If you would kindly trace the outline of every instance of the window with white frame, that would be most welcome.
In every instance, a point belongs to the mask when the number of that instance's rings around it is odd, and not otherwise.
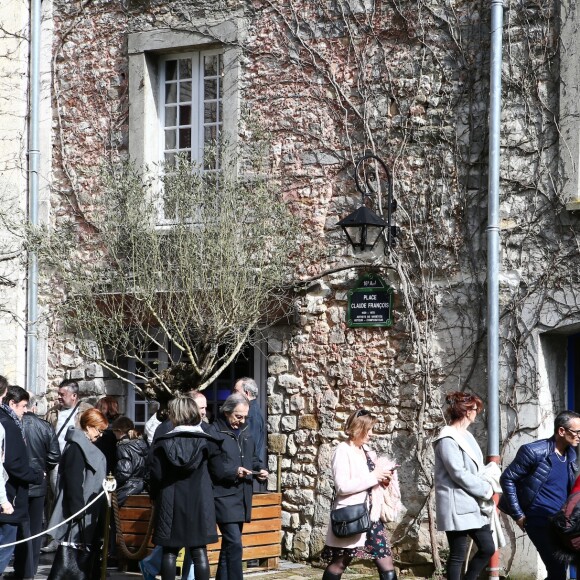
[[[204,179],[211,179],[212,174],[219,174],[221,162],[220,157],[224,141],[234,147],[237,139],[240,104],[240,46],[247,33],[245,19],[233,18],[215,23],[199,22],[200,32],[163,29],[128,34],[129,66],[129,154],[135,166],[144,170],[147,178],[156,179],[160,166],[166,163],[171,164],[179,154],[197,164],[204,173]],[[173,220],[171,214],[177,209],[160,197],[159,224],[170,224]]]
[[[219,171],[219,156],[203,155],[207,149],[219,145],[223,120],[223,101],[222,94],[223,60],[221,52],[206,51],[162,57],[160,67],[160,101],[161,123],[163,130],[161,141],[162,152],[165,163],[171,165],[174,161],[176,155],[184,155],[187,159],[195,162],[205,171]]]
[[[223,56],[221,51],[209,50],[164,56],[159,59],[160,79],[159,99],[160,108],[160,157],[163,162],[165,171],[170,171],[178,157],[193,163],[206,178],[216,174],[220,171],[223,117]],[[175,217],[176,208],[170,199],[162,198],[160,206],[159,223],[170,221]]]
[[[230,365],[204,391],[208,404],[208,420],[213,420],[218,414],[218,409],[230,393],[236,379],[246,376],[254,377],[260,388],[259,403],[265,417],[266,411],[266,381],[267,377],[266,364],[265,344],[261,343],[257,346],[247,345]],[[127,368],[130,380],[139,386],[144,385],[149,375],[148,369],[153,369],[156,373],[165,370],[169,364],[169,353],[174,362],[180,361],[180,352],[160,333],[157,339],[153,341],[136,356],[128,359]],[[133,387],[129,387],[127,402],[127,414],[142,431],[146,422],[157,409],[157,404],[148,400]]]

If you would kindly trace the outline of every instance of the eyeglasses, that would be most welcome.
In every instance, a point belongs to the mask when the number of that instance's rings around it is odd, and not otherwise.
[[[355,413],[354,418],[358,417],[371,415],[372,414],[368,411],[364,409],[358,409]]]
[[[565,427],[565,431],[566,430],[569,432],[575,437],[579,438],[580,436],[580,430],[575,430]]]

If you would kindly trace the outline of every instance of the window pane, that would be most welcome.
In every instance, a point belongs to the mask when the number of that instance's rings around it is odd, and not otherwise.
[[[213,143],[206,146],[203,151],[204,156],[203,163],[203,170],[212,170],[219,169],[221,161],[221,148],[219,143]]]
[[[176,103],[177,101],[177,83],[167,83],[165,89],[165,102],[168,103]]]
[[[191,59],[179,59],[179,79],[188,79],[192,77],[192,64]]]
[[[165,78],[166,82],[168,81],[177,80],[177,60],[168,60],[165,64]]]
[[[176,131],[173,129],[169,130],[165,130],[165,148],[166,150],[175,149],[176,147]]]
[[[204,100],[208,100],[217,98],[218,90],[218,79],[204,79]]]
[[[177,107],[173,106],[169,106],[165,108],[165,127],[175,127],[177,124]]]
[[[219,73],[219,60],[222,55],[215,55],[211,56],[206,56],[204,59],[204,76],[217,76]]]
[[[179,149],[191,148],[191,128],[185,128],[183,129],[179,129]]]
[[[188,82],[184,82],[180,83],[180,91],[179,98],[180,102],[189,101],[191,101],[192,91],[192,85],[190,81],[186,81]]]
[[[207,144],[211,145],[215,145],[215,141],[217,136],[217,131],[215,126],[206,126],[204,129],[204,143]]]
[[[142,423],[144,423],[146,420],[145,406],[142,404],[138,404],[140,405],[135,405],[134,411],[135,417],[135,422]]]
[[[209,123],[213,123],[217,122],[217,102],[207,103],[204,106],[204,122]]]
[[[165,153],[165,163],[167,167],[172,167],[175,163],[175,159],[176,153],[172,152],[168,152],[170,153]]]
[[[179,107],[179,125],[190,125],[191,123],[191,105],[183,105]]]

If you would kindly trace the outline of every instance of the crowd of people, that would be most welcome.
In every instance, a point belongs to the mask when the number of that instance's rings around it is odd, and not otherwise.
[[[483,410],[483,400],[474,394],[456,391],[446,394],[446,412],[447,423],[434,438],[434,480],[437,529],[446,533],[449,549],[446,564],[446,580],[473,580],[478,579],[494,553],[506,544],[493,496],[501,493],[499,509],[512,518],[536,548],[546,568],[548,580],[566,580],[568,563],[579,563],[580,545],[580,480],[574,447],[580,442],[580,413],[564,411],[555,416],[553,436],[521,446],[511,464],[502,471],[496,462],[485,464],[480,446],[468,429]],[[396,580],[390,543],[383,523],[397,519],[399,491],[395,462],[377,457],[368,445],[377,418],[361,407],[348,416],[344,429],[347,440],[337,445],[333,455],[332,466],[335,494],[322,558],[328,562],[322,580],[339,580],[353,558],[374,559],[381,580]],[[469,538],[477,549],[470,557]],[[559,521],[560,529],[555,528],[555,521]]]
[[[99,578],[104,530],[104,512],[106,501],[102,486],[108,472],[115,475],[117,500],[121,506],[130,495],[148,492],[154,503],[154,551],[140,563],[144,578],[148,580],[160,573],[163,580],[175,579],[177,553],[184,547],[187,553],[183,578],[210,579],[206,546],[218,541],[217,528],[222,534],[222,544],[217,575],[218,580],[242,579],[242,531],[244,523],[250,521],[254,479],[264,483],[268,476],[262,457],[266,457],[263,419],[250,420],[248,416],[257,391],[256,383],[247,377],[237,381],[212,424],[207,423],[207,400],[202,393],[194,390],[178,395],[150,419],[143,435],[136,429],[132,420],[119,412],[118,400],[110,396],[103,397],[93,406],[80,399],[78,382],[64,380],[59,387],[57,403],[43,419],[30,408],[30,394],[0,376],[0,448],[4,469],[0,469],[0,546],[39,535],[48,526],[52,540],[42,551],[57,551],[49,576],[52,580],[75,577],[65,552],[70,548],[87,556],[76,560],[75,565],[84,566],[86,577]],[[37,571],[42,541],[40,537],[0,548],[0,577],[27,580],[33,579]],[[239,382],[250,387],[251,399],[235,388]],[[4,573],[13,557],[14,572]],[[257,447],[251,434],[255,432],[261,434]]]
[[[250,521],[253,492],[267,480],[265,424],[256,404],[258,389],[254,379],[239,378],[211,424],[207,421],[207,397],[195,390],[178,394],[148,420],[142,435],[131,419],[121,414],[115,397],[102,397],[94,407],[79,399],[79,384],[69,379],[59,385],[57,405],[42,419],[30,409],[31,395],[0,376],[0,449],[3,468],[0,472],[0,546],[39,535],[46,524],[58,550],[48,579],[72,578],[60,549],[67,545],[88,554],[83,563],[98,577],[104,530],[103,482],[108,472],[116,476],[118,504],[122,506],[130,495],[148,492],[154,504],[153,551],[139,563],[145,580],[175,580],[177,553],[185,548],[182,580],[210,580],[207,546],[222,538],[215,580],[243,580],[242,537],[244,524]],[[565,580],[571,550],[564,551],[557,535],[551,533],[552,521],[580,485],[575,448],[580,440],[580,414],[565,410],[555,418],[553,437],[523,445],[503,474],[496,463],[484,464],[482,450],[469,429],[483,409],[482,399],[468,392],[447,393],[446,424],[434,439],[434,480],[437,529],[446,533],[449,549],[445,571],[447,580],[476,580],[494,553],[505,544],[493,496],[501,493],[500,507],[528,536],[546,566],[548,580]],[[351,412],[344,426],[345,440],[337,444],[332,459],[332,474],[335,492],[322,559],[327,563],[322,580],[339,580],[354,558],[374,560],[380,580],[397,580],[391,545],[385,524],[398,518],[402,508],[396,463],[389,457],[378,457],[369,445],[378,418],[363,407]],[[13,557],[14,572],[3,576],[26,580],[35,578],[42,541],[40,537],[0,548],[0,578]],[[469,538],[478,549],[469,557]]]

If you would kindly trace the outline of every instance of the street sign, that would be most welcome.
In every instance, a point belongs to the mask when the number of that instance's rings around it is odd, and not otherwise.
[[[352,328],[361,327],[390,327],[393,323],[393,289],[387,285],[383,279],[375,274],[367,274],[357,280],[356,287],[350,290],[348,294],[347,325]]]

